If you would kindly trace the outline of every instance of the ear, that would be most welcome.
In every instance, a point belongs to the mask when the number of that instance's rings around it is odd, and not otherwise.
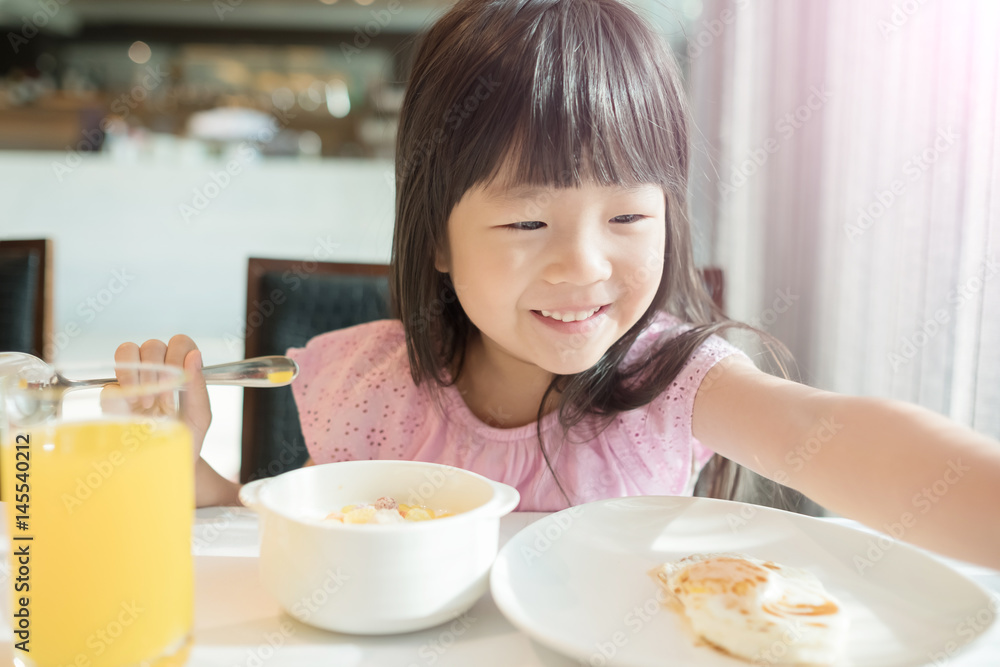
[[[445,244],[443,247],[439,247],[435,252],[434,266],[436,270],[442,273],[450,273],[451,269],[450,266],[450,254]]]

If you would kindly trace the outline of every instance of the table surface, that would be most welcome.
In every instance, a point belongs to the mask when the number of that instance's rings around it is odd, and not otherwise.
[[[420,632],[382,637],[365,637],[336,634],[307,626],[284,612],[258,583],[258,518],[252,511],[235,506],[197,509],[192,548],[195,555],[196,595],[194,642],[188,667],[230,667],[234,665],[266,665],[272,667],[311,664],[393,667],[455,666],[498,667],[527,666],[567,667],[579,664],[538,644],[508,622],[495,605],[488,593],[464,616],[460,624],[449,623]],[[1000,622],[996,623],[982,636],[948,661],[949,667],[997,667],[1000,663]],[[958,561],[942,558],[947,564],[966,575],[1000,598],[1000,572]],[[522,528],[546,515],[539,513],[515,513],[501,519],[500,540],[501,546]],[[826,519],[866,530],[861,524],[843,519]]]
[[[348,667],[374,665],[381,667],[469,667],[570,667],[580,664],[539,644],[506,621],[487,592],[460,620],[419,632],[379,637],[343,635],[312,628],[284,612],[259,583],[259,535],[257,514],[243,507],[214,507],[197,509],[192,537],[196,582],[194,640],[187,667],[280,667],[318,664]],[[987,632],[946,661],[949,667],[997,667],[1000,663],[1000,622],[995,622]],[[981,585],[1000,602],[1000,572],[928,553]],[[500,520],[500,547],[524,527],[543,517],[545,513],[514,513]],[[5,622],[0,633],[0,660],[10,665],[12,632]],[[856,522],[843,519],[824,519],[864,530],[870,530]],[[927,662],[927,666],[942,667],[944,663]]]

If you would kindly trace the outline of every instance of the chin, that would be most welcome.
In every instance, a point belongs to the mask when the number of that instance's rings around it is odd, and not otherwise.
[[[568,349],[562,350],[552,362],[543,366],[545,370],[558,375],[574,375],[588,370],[595,366],[603,356],[604,352],[599,353],[580,350]]]

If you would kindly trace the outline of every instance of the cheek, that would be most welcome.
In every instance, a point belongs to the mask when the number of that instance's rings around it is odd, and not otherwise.
[[[663,277],[665,261],[664,259],[666,239],[665,240],[666,231],[664,227],[660,227],[651,244],[645,267],[647,271],[647,283],[649,291],[649,300],[653,300],[652,299],[659,287]]]
[[[652,264],[639,270],[641,275],[642,280],[638,285],[635,291],[635,309],[640,314],[646,310],[653,301],[660,284],[662,277],[662,261],[657,265]]]
[[[452,280],[459,303],[473,322],[479,326],[477,320],[494,319],[509,295],[509,290],[505,289],[506,281],[482,261],[464,261],[456,257],[452,261]]]
[[[664,264],[662,239],[658,244],[656,236],[651,236],[641,249],[631,254],[630,259],[624,266],[620,274],[620,278],[623,288],[634,303],[645,309],[653,299],[662,279]]]

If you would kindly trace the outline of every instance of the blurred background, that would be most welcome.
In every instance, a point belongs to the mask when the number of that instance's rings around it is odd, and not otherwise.
[[[118,343],[187,333],[202,346],[208,364],[240,358],[247,315],[247,259],[253,257],[377,264],[388,262],[393,220],[393,140],[415,37],[453,3],[441,0],[0,0],[0,240],[45,238],[51,240],[52,315],[43,355],[65,362],[110,357]],[[723,268],[728,314],[772,333],[792,349],[801,381],[831,390],[912,400],[1000,438],[1000,286],[996,253],[1000,229],[1000,6],[987,0],[644,0],[635,3],[670,43],[683,69],[693,115],[690,202],[698,264]],[[205,457],[232,478],[239,464],[240,390],[212,388],[215,418]]]

